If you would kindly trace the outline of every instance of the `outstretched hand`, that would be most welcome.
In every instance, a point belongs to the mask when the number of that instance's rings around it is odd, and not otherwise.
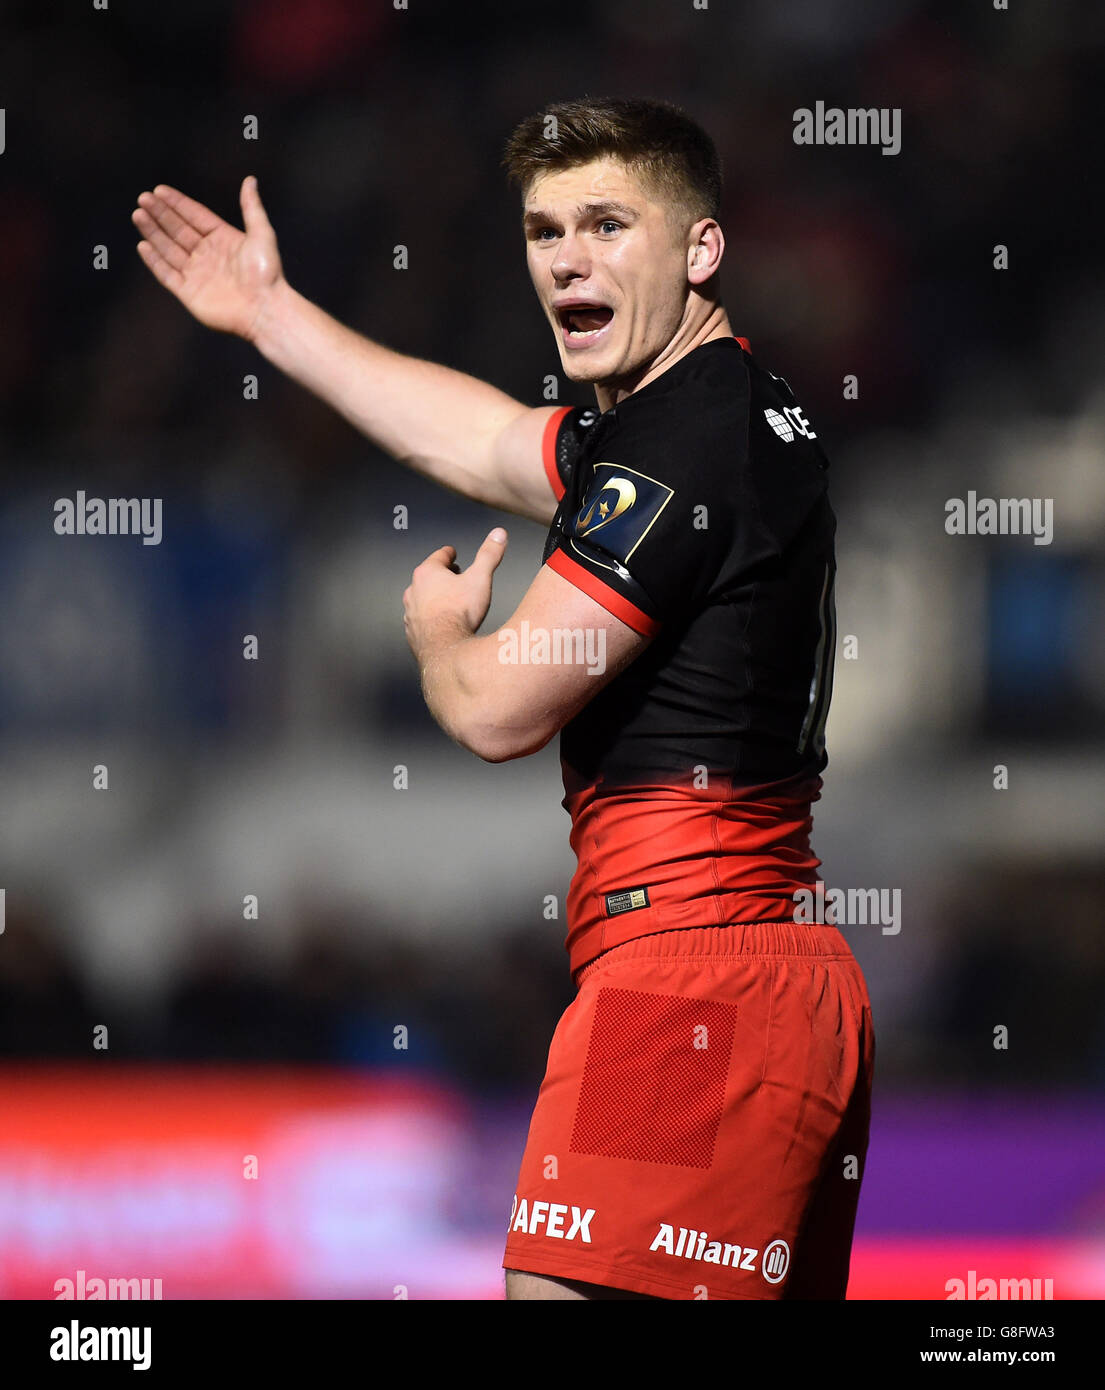
[[[260,199],[256,179],[250,175],[242,182],[240,200],[245,230],[239,230],[196,201],[168,185],[157,185],[153,191],[141,193],[132,220],[144,239],[137,244],[138,253],[156,278],[204,325],[251,340],[258,315],[268,295],[283,278],[276,237]]]

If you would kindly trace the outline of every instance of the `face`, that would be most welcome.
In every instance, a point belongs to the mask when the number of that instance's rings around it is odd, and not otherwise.
[[[629,390],[676,338],[688,311],[688,241],[677,233],[665,204],[654,202],[634,177],[616,160],[606,158],[539,178],[528,190],[524,211],[528,266],[542,306],[556,333],[563,369],[570,380],[610,387],[625,385]]]

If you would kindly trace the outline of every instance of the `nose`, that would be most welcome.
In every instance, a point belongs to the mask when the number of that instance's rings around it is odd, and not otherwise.
[[[590,266],[582,240],[567,232],[561,240],[551,266],[551,273],[558,282],[565,282],[575,278],[585,278],[589,274]]]

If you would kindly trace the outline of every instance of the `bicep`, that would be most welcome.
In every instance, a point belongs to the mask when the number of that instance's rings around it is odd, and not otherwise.
[[[651,638],[641,634],[547,565],[542,567],[513,615],[495,633],[506,699],[499,723],[516,757],[543,746],[646,648]]]
[[[494,504],[509,512],[548,525],[553,521],[559,497],[554,489],[555,466],[550,470],[547,435],[552,418],[564,414],[564,407],[525,408],[506,423],[494,441],[492,461],[493,484],[495,493]]]

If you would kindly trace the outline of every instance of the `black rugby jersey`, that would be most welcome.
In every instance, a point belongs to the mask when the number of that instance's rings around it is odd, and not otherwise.
[[[575,970],[585,955],[647,931],[762,915],[789,917],[792,888],[809,885],[818,862],[808,849],[809,805],[819,792],[834,655],[834,517],[827,495],[827,457],[786,381],[759,366],[739,339],[707,341],[608,411],[568,407],[549,419],[544,462],[559,502],[542,560],[652,642],[633,663],[601,690],[560,733],[565,796],[580,865],[569,896],[569,947]]]

